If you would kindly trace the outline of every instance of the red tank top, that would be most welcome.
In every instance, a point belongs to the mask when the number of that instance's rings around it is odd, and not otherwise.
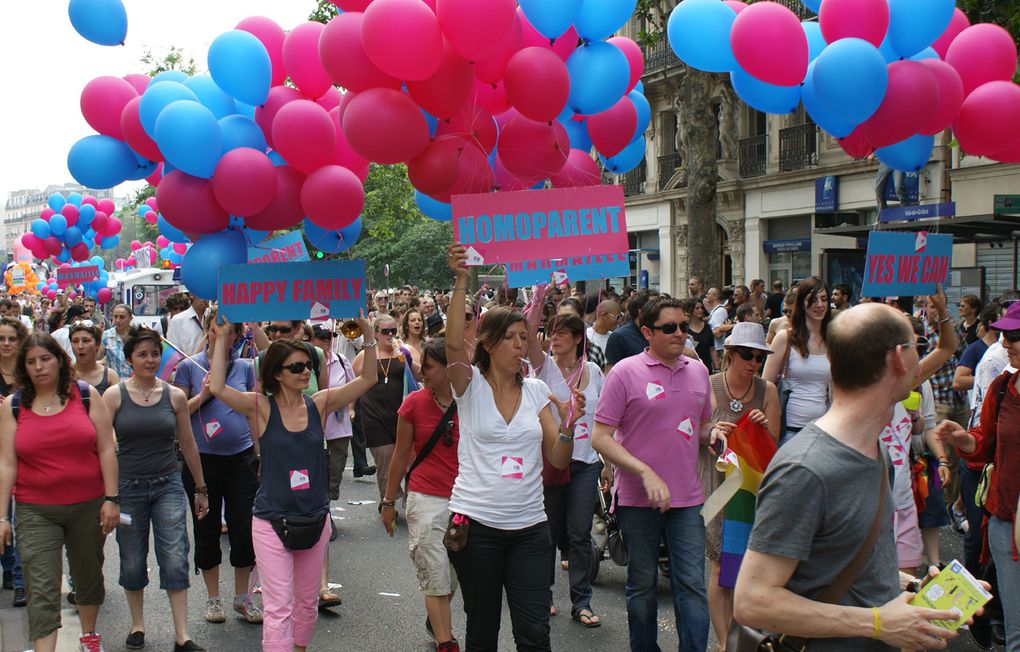
[[[82,403],[77,386],[73,385],[64,408],[58,413],[42,417],[23,405],[20,407],[15,439],[15,449],[18,461],[15,495],[18,502],[34,504],[67,505],[91,500],[104,495],[104,487],[101,474],[96,443],[96,431]]]

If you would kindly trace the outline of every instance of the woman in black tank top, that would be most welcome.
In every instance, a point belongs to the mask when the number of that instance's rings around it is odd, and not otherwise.
[[[330,530],[324,526],[329,511],[328,468],[323,430],[323,417],[353,402],[375,384],[377,376],[375,341],[365,341],[365,364],[359,377],[341,387],[320,390],[310,398],[303,394],[309,383],[313,364],[303,343],[280,339],[270,345],[260,366],[260,383],[266,394],[243,392],[226,385],[227,346],[214,346],[210,377],[210,393],[255,424],[252,435],[259,440],[263,463],[260,484],[253,509],[252,536],[264,594],[263,648],[304,650],[310,641],[317,614],[317,598]],[[294,549],[284,546],[288,533],[302,524],[317,539],[307,547]],[[232,326],[228,323],[211,324],[209,336],[221,341],[229,337]],[[363,317],[357,320],[365,333],[370,332],[371,325]]]
[[[102,331],[100,327],[90,320],[80,320],[72,324],[69,330],[69,337],[75,356],[75,368],[78,378],[95,387],[99,394],[103,395],[108,388],[115,385],[121,380],[115,371],[97,362],[97,358],[102,336]]]

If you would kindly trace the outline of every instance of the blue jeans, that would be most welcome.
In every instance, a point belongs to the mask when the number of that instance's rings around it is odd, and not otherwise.
[[[988,543],[993,560],[995,564],[1006,633],[1006,652],[1020,652],[1020,562],[1013,560],[1013,523],[1003,521],[995,517],[990,517],[988,527]]]
[[[118,525],[117,536],[120,553],[120,584],[126,591],[144,590],[148,583],[147,560],[149,548],[149,532],[151,523],[160,577],[160,588],[164,590],[183,590],[189,588],[189,545],[186,526],[187,514],[187,498],[179,473],[148,479],[121,479],[119,483],[121,502],[121,513],[132,516],[132,525]]]
[[[545,493],[547,514],[553,541],[551,560],[552,584],[556,579],[555,564],[557,548],[566,542],[569,565],[568,573],[572,608],[572,614],[591,609],[592,591],[590,577],[592,562],[591,528],[599,479],[602,468],[601,461],[590,464],[573,460],[570,464],[570,482],[562,487],[547,487]]]
[[[964,537],[964,565],[976,577],[981,578],[982,568],[979,562],[982,546],[982,528],[983,510],[975,504],[975,495],[981,472],[969,469],[964,460],[960,460],[958,471],[959,483],[965,511],[965,515],[969,525],[968,530]]]
[[[12,575],[14,588],[25,588],[23,574],[20,557],[15,541],[9,546],[5,546],[0,557],[0,563],[4,573],[10,572]],[[16,517],[13,498],[9,506],[10,525],[13,533],[16,526]]]
[[[618,507],[618,517],[629,559],[625,592],[628,616],[630,646],[632,652],[658,652],[657,635],[657,584],[660,541],[665,538],[668,551],[671,591],[681,652],[704,651],[708,643],[709,617],[704,572],[705,544],[705,526],[700,513],[701,505],[683,508],[673,508],[664,514],[652,508],[632,507]]]

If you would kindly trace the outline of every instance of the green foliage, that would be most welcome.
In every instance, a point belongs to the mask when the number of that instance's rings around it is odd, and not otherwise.
[[[672,8],[676,6],[678,0],[638,0],[633,18],[636,22],[637,30],[635,41],[640,45],[647,47],[656,45],[665,34],[667,21]]]
[[[339,13],[337,7],[327,0],[318,0],[317,6],[311,13],[308,18],[309,21],[319,22],[325,24]]]
[[[189,75],[194,75],[197,71],[197,66],[193,57],[186,55],[182,49],[175,46],[171,46],[168,52],[162,56],[157,56],[150,50],[146,49],[141,58],[141,62],[150,68],[147,73],[150,77],[169,70],[177,70],[185,73]]]

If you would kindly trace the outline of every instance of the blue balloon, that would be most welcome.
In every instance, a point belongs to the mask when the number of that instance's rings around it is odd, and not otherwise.
[[[82,225],[86,227],[92,223],[96,215],[97,211],[96,207],[90,204],[83,204],[79,209],[79,215],[78,222]]]
[[[903,59],[898,52],[895,51],[887,34],[879,46],[879,50],[887,64]]]
[[[628,61],[620,49],[605,41],[594,41],[577,48],[568,59],[566,63],[570,79],[570,88],[568,105],[575,113],[590,115],[602,112],[613,106],[625,93],[629,84],[630,72]]]
[[[809,53],[809,61],[816,59],[826,46],[827,44],[822,34],[820,26],[817,21],[802,21],[802,28],[807,38]]]
[[[926,48],[911,56],[910,59],[914,61],[921,61],[927,59],[938,60],[942,59],[932,47],[926,47]]]
[[[831,113],[816,97],[814,81],[814,69],[816,62],[810,62],[805,80],[801,87],[801,96],[806,112],[821,129],[835,138],[845,138],[855,129],[857,125]]]
[[[252,34],[239,30],[233,30],[219,35],[210,46],[208,53],[208,65],[211,76],[218,86],[229,95],[242,102],[255,106],[262,105],[267,99],[271,81],[271,61],[265,46]]]
[[[176,265],[182,264],[184,258],[184,254],[180,254],[175,251],[171,251],[168,259],[172,263]]]
[[[157,221],[157,226],[159,233],[165,237],[172,243],[185,243],[190,242],[189,238],[181,231],[174,227],[160,214]]]
[[[47,203],[49,207],[54,211],[59,213],[60,211],[66,203],[65,197],[59,193],[52,193],[48,198]]]
[[[127,31],[127,15],[126,10],[121,0],[71,0],[68,9],[68,13],[73,27],[81,36],[94,43],[107,46],[123,45]]]
[[[137,170],[138,164],[133,150],[124,142],[105,135],[91,135],[80,140],[72,146],[67,156],[67,166],[73,178],[81,185],[90,188],[102,189],[111,188],[125,181]]]
[[[242,233],[229,230],[204,236],[189,249],[181,266],[181,277],[183,283],[192,294],[207,300],[212,300],[217,297],[218,283],[218,271],[221,265],[240,264],[247,262],[247,243]]]
[[[72,248],[83,241],[83,234],[81,230],[78,226],[70,226],[66,228],[63,240],[66,245]]]
[[[84,240],[88,242],[94,242],[96,234],[95,231],[90,228],[83,233]]]
[[[270,235],[271,231],[263,231],[245,227],[242,231],[245,235],[248,242],[254,244],[262,242]]]
[[[415,193],[415,202],[421,212],[428,217],[440,221],[452,221],[452,205],[437,200],[416,190]]]
[[[250,118],[240,115],[233,115],[220,118],[219,123],[223,147],[223,153],[242,147],[248,147],[264,153],[267,147],[265,136],[260,127]]]
[[[885,95],[888,83],[888,75],[884,58],[877,48],[866,41],[856,38],[842,38],[829,45],[814,62],[813,80],[816,98],[833,115],[857,124],[865,121],[878,109]]]
[[[67,247],[63,247],[59,254],[55,257],[58,262],[65,263],[71,261],[71,253]]]
[[[209,109],[199,103],[190,101],[177,101],[164,108],[157,119],[155,141],[164,155],[176,168],[196,177],[205,178],[211,177],[222,154],[222,141],[217,119]]]
[[[43,240],[49,237],[51,233],[49,225],[47,221],[39,218],[33,220],[30,226],[31,232],[37,237]]]
[[[643,94],[636,91],[631,91],[628,95],[628,97],[634,105],[638,116],[636,129],[632,139],[644,134],[650,124],[651,118],[651,111],[649,103]]]
[[[592,41],[600,40],[611,36],[624,25],[635,12],[637,0],[584,0],[574,21],[576,31],[582,39]]]
[[[137,155],[136,154],[137,168],[131,175],[127,177],[127,180],[139,180],[144,179],[154,173],[158,166],[158,162],[148,160]]]
[[[103,268],[105,264],[101,256],[93,256],[89,259],[88,263],[96,266],[100,269],[100,277],[106,271]]]
[[[362,228],[362,221],[360,217],[350,225],[341,230],[330,230],[321,228],[306,218],[303,222],[304,235],[313,247],[326,253],[337,253],[347,250],[355,244],[360,236]]]
[[[184,82],[185,86],[192,90],[198,97],[201,104],[210,110],[217,120],[236,113],[237,108],[235,100],[219,88],[210,76],[200,75],[191,78]]]
[[[237,112],[238,114],[251,119],[254,119],[255,107],[249,104],[240,101],[234,100],[237,107]]]
[[[153,209],[147,204],[143,204],[138,207],[137,212],[138,216],[144,218],[145,215]]]
[[[954,14],[955,0],[889,0],[890,18],[888,32],[888,38],[894,50],[902,57],[910,57],[934,43],[943,33],[949,25]]]
[[[551,39],[555,39],[564,34],[574,22],[584,0],[519,0],[519,6],[530,24],[541,34]]]
[[[682,61],[699,70],[710,72],[729,72],[738,68],[730,43],[730,34],[737,12],[719,0],[682,0],[671,13],[667,25],[667,38],[674,52]]]
[[[906,172],[913,172],[922,169],[930,160],[934,144],[934,136],[927,136],[918,134],[892,145],[877,149],[874,153],[879,160],[895,170]]]
[[[739,68],[730,73],[731,82],[735,91],[744,102],[758,111],[775,114],[788,114],[794,112],[799,106],[801,99],[801,86],[779,86],[760,81]]]
[[[426,122],[428,126],[430,137],[434,137],[438,127],[438,119],[427,112],[423,109],[421,111],[425,118]]]
[[[639,166],[645,155],[645,140],[643,136],[636,138],[620,152],[612,157],[606,158],[599,156],[604,168],[616,174],[622,174],[631,171]]]
[[[633,90],[640,92],[641,94],[645,94],[644,93],[643,83],[639,80],[635,86]]]
[[[560,121],[567,132],[571,145],[571,149],[577,149],[588,152],[592,149],[593,144],[587,130],[586,120],[580,121],[576,121],[570,117]]]
[[[157,119],[164,108],[175,101],[186,100],[198,101],[197,95],[183,84],[175,81],[165,81],[158,84],[150,83],[143,94],[139,104],[139,119],[144,130],[149,137],[155,139],[155,126]]]
[[[81,194],[75,192],[68,195],[66,202],[74,205],[80,208],[82,204],[83,198]]]
[[[268,158],[272,161],[273,165],[277,167],[289,165],[288,164],[285,159],[275,150],[271,150],[267,152]]]
[[[149,83],[146,90],[156,84],[171,81],[182,84],[187,81],[190,77],[187,73],[179,70],[166,70],[155,75]]]
[[[107,237],[103,237],[100,241],[100,248],[106,250],[112,249],[117,247],[120,241],[120,236],[119,235],[115,235]]]

